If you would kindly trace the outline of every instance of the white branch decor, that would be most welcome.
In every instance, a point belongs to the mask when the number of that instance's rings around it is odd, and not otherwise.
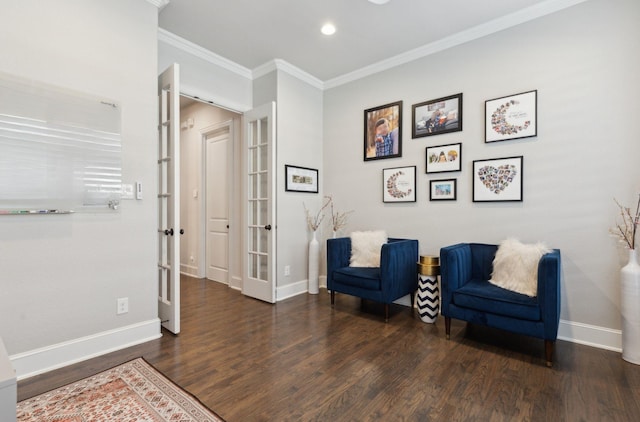
[[[610,232],[618,237],[620,241],[625,242],[631,250],[635,249],[635,240],[637,228],[640,217],[640,194],[636,208],[635,214],[631,214],[630,208],[622,206],[614,197],[614,200],[619,207],[620,215],[622,222],[616,222],[615,228],[610,229]]]
[[[332,229],[334,232],[338,232],[338,231],[346,226],[348,215],[354,211],[352,210],[344,212],[337,211],[334,209],[334,205],[333,200],[331,196],[327,196],[329,199],[331,207],[331,213],[332,221],[331,219]]]
[[[322,206],[316,214],[312,216],[310,211],[309,211],[303,201],[303,206],[305,211],[307,222],[308,227],[311,231],[315,232],[319,227],[325,216],[323,212],[331,203],[331,197],[324,197],[329,199],[325,202],[324,202]]]

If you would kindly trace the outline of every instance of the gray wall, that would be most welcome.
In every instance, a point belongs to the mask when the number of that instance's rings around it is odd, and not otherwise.
[[[628,256],[608,233],[618,213],[612,197],[634,207],[640,188],[639,143],[634,120],[640,111],[640,54],[638,49],[640,5],[636,0],[592,0],[562,11],[324,92],[324,192],[332,195],[346,209],[355,209],[346,231],[385,228],[391,236],[419,238],[421,254],[438,254],[440,247],[460,242],[497,242],[512,235],[525,242],[543,241],[562,251],[563,265],[562,306],[563,336],[575,338],[580,324],[587,324],[595,338],[579,340],[588,343],[607,343],[607,331],[620,329],[619,270]],[[484,144],[484,100],[538,89],[538,137],[490,144]],[[524,155],[524,201],[520,203],[472,203],[472,160]],[[363,110],[403,99],[403,158],[363,162]],[[411,105],[460,92],[464,94],[464,131],[411,140]],[[382,168],[414,165],[418,168],[416,204],[382,204]],[[462,172],[425,175],[425,147],[462,142]],[[429,202],[429,180],[454,177],[458,180],[458,199],[454,202]]]
[[[145,196],[141,201],[124,201],[118,213],[0,217],[0,333],[20,377],[22,369],[19,358],[43,358],[37,365],[46,366],[74,359],[73,355],[65,355],[64,345],[71,341],[85,355],[122,346],[128,342],[141,340],[139,331],[132,341],[127,333],[130,327],[147,327],[146,333],[157,336],[160,332],[157,318],[156,267],[157,263],[156,222],[157,78],[157,8],[148,2],[140,0],[71,0],[63,2],[47,2],[27,0],[5,5],[0,16],[0,71],[38,81],[119,101],[122,109],[122,163],[124,183],[142,182]],[[129,297],[129,314],[116,316],[116,300],[120,297]],[[46,352],[63,351],[51,361]],[[83,338],[90,344],[83,348]],[[30,356],[18,356],[28,351]]]

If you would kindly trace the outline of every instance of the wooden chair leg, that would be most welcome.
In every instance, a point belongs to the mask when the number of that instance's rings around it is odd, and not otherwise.
[[[552,358],[554,343],[552,340],[544,340],[545,346],[546,367],[552,367],[553,363]]]
[[[332,290],[331,293],[331,306],[333,307],[335,303],[335,291]]]
[[[385,303],[384,306],[385,319],[385,323],[388,322],[389,316],[389,304],[387,303]]]
[[[447,340],[450,339],[451,320],[451,318],[449,317],[445,317],[445,328],[446,338]]]

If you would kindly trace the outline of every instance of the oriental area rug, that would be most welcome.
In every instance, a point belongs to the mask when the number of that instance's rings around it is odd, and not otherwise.
[[[139,421],[160,422],[168,421],[175,422],[219,422],[224,420],[206,407],[195,397],[178,386],[155,369],[142,358],[138,358],[98,374],[20,402],[17,407],[17,422],[90,422],[119,421],[135,422]]]

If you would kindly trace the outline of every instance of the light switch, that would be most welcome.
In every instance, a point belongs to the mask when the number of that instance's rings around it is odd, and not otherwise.
[[[141,182],[136,182],[135,186],[136,188],[135,195],[136,193],[136,198],[137,200],[141,200],[143,198],[142,187]]]

